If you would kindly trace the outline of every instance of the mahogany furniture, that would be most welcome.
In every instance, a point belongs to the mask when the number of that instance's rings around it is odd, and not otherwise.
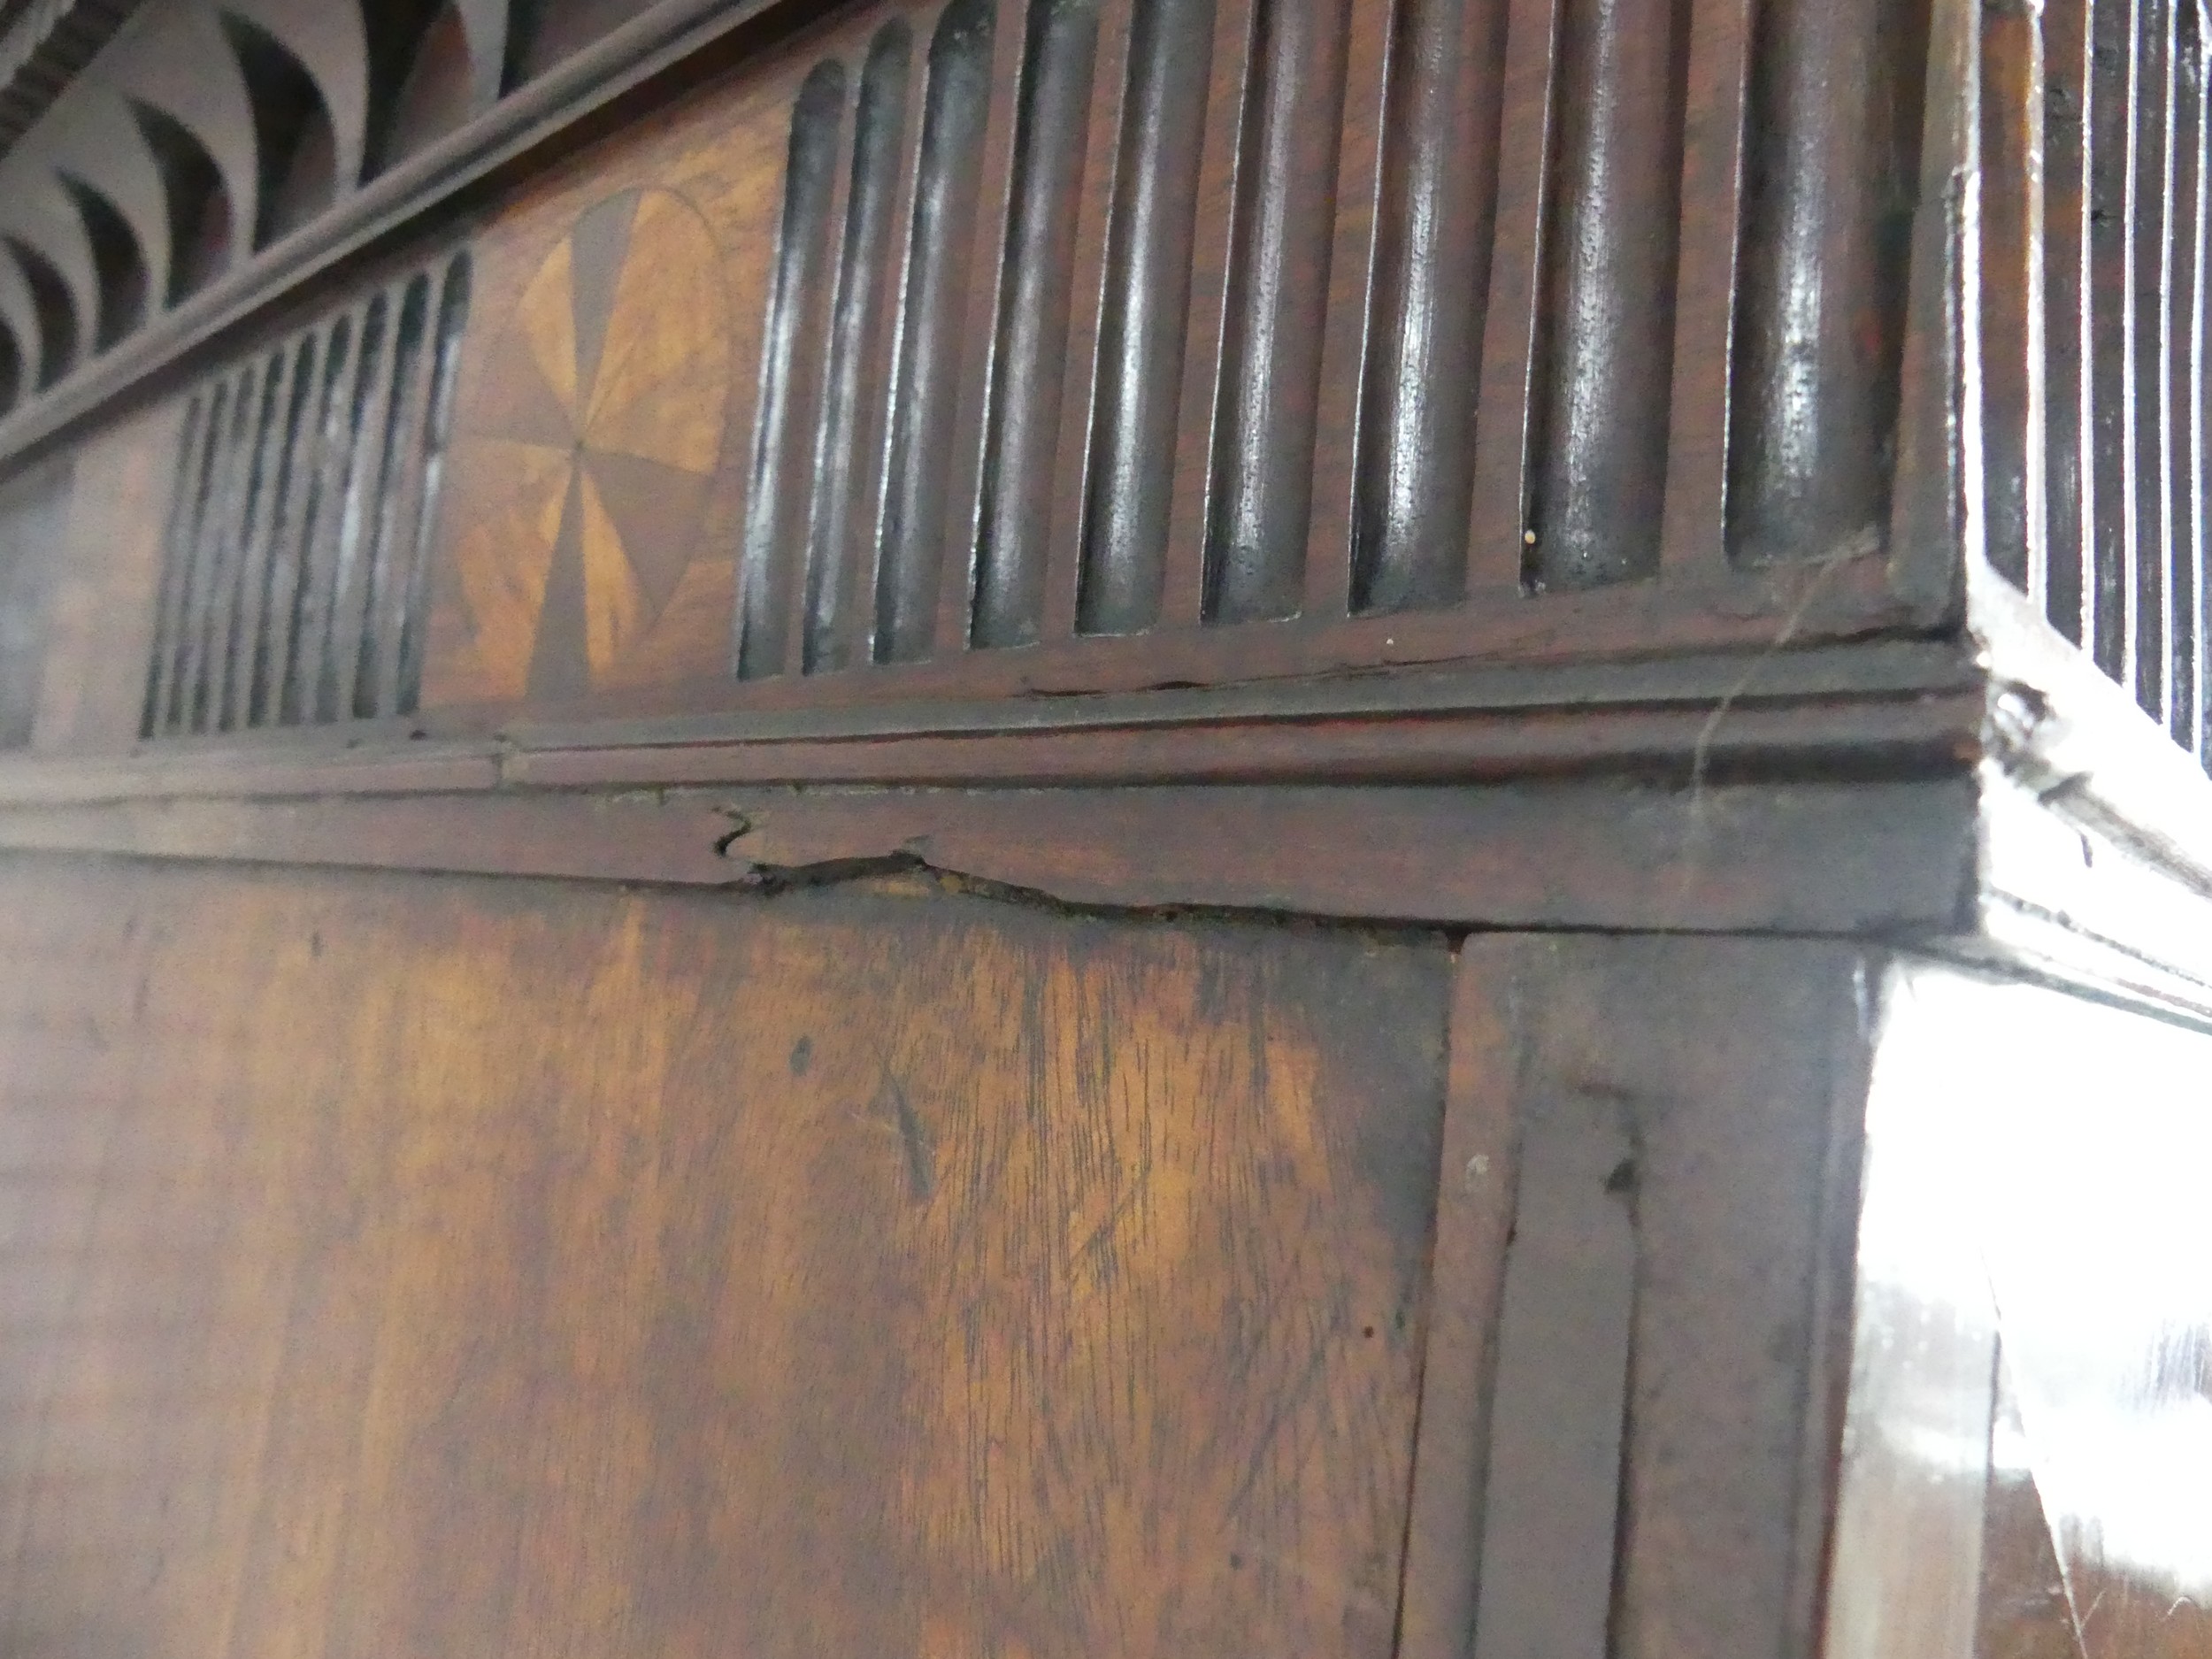
[[[2212,1655],[2212,702],[2211,16],[2189,0],[23,0],[0,15],[0,1643],[9,1658],[511,1654],[1160,1659],[2204,1659]]]

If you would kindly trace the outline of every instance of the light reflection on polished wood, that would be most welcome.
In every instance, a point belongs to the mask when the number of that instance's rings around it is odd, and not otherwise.
[[[2212,1037],[2043,988],[1909,962],[1888,975],[1869,1115],[1869,1196],[1861,1235],[1858,1358],[1840,1491],[1828,1659],[1978,1653],[1981,1659],[2202,1659],[2212,1653],[2212,1215],[2201,1200],[2212,1134],[2203,1087]]]
[[[50,1656],[495,1655],[1386,1655],[1393,1640],[1440,1131],[1448,955],[1434,937],[1087,920],[903,888],[741,900],[484,883],[31,862],[0,867],[0,1325],[7,1333],[0,1413],[0,1652]]]

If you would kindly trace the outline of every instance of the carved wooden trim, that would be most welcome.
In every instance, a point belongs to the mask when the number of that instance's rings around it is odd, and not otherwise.
[[[1399,1622],[1398,1659],[1471,1659],[1474,1631],[1499,1306],[1518,1186],[1519,1110],[1515,997],[1531,943],[1525,940],[1474,938],[1463,942],[1455,969],[1448,1032],[1447,1096],[1411,1499]]]
[[[147,801],[0,810],[0,846],[157,856],[717,886],[785,886],[879,870],[918,869],[1089,906],[1212,908],[1464,926],[1829,933],[1953,931],[1970,911],[1971,785],[1958,780],[1869,785],[1714,785],[1694,795],[1617,780],[1437,788],[1156,787],[1092,790],[701,790],[611,793],[503,790],[408,796]]]

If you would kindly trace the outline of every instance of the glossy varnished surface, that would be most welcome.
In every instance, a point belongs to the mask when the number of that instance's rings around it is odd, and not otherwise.
[[[2212,1037],[2044,988],[1907,962],[1882,984],[1859,1263],[1857,1356],[1841,1479],[1828,1650],[1833,1659],[1978,1652],[1987,1659],[2196,1659],[2212,1650],[2212,1307],[2203,1267],[2212,1244],[2200,1188],[2212,1133],[2202,1079]]]
[[[918,891],[841,892],[745,902],[477,883],[30,863],[8,864],[0,1175],[0,1312],[9,1336],[0,1434],[0,1588],[8,1652],[51,1655],[490,1654],[1386,1654],[1393,1642],[1444,1081],[1447,953],[1420,938],[1083,920]]]

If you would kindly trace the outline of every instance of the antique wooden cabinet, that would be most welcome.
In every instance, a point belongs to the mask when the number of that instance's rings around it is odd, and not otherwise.
[[[2212,16],[2177,0],[10,0],[0,25],[0,1645],[8,1659],[533,1655],[985,1659],[2204,1659],[2212,1655]]]

